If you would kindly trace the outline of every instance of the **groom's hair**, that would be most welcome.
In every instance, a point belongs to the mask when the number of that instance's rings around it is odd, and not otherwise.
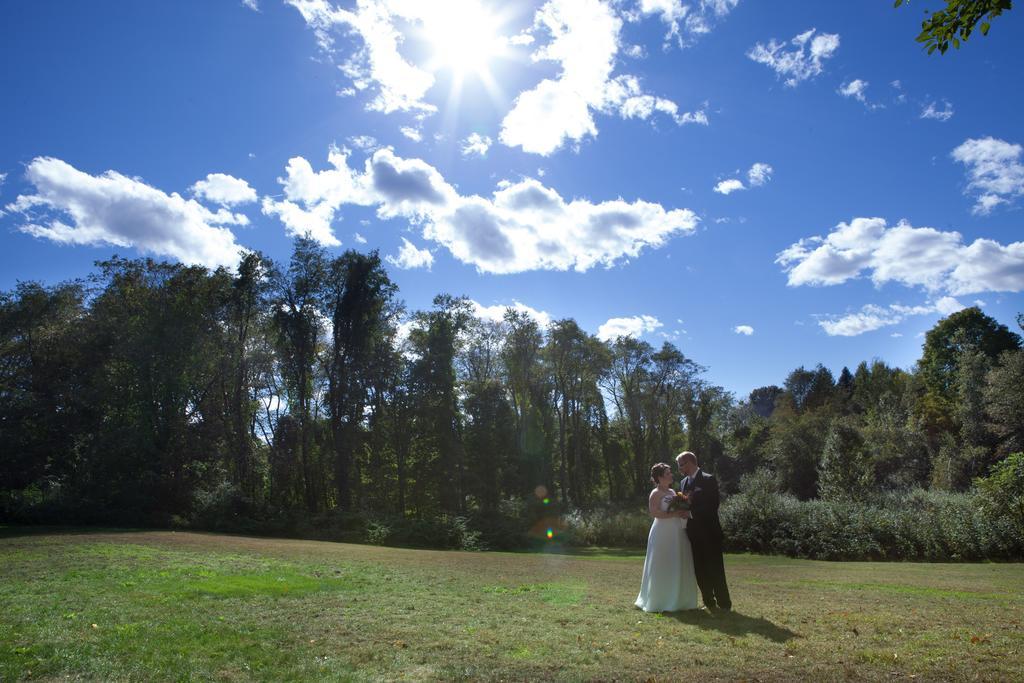
[[[685,451],[676,456],[677,464],[682,465],[683,463],[690,462],[697,464],[697,457],[693,452]]]

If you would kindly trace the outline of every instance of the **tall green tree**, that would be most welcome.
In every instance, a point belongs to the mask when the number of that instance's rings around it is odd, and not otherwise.
[[[972,347],[993,361],[1004,351],[1020,349],[1022,338],[1002,324],[984,313],[977,307],[969,307],[956,312],[941,320],[926,333],[922,356],[918,364],[919,370],[922,374],[929,389],[948,399],[952,399],[960,354],[967,347]]]
[[[982,393],[989,428],[996,438],[997,454],[1000,458],[1015,452],[1024,452],[1024,350],[1005,351],[986,377],[986,383]]]
[[[334,459],[334,481],[337,505],[346,510],[351,508],[352,490],[352,469],[363,446],[366,433],[365,416],[381,347],[390,343],[393,333],[390,327],[394,309],[394,297],[397,289],[388,276],[377,253],[363,254],[350,250],[330,262],[326,272],[323,302],[326,314],[331,320],[331,342],[327,366],[328,384],[328,407]]]
[[[251,500],[256,500],[262,487],[255,458],[258,446],[257,426],[259,404],[256,393],[258,366],[255,360],[263,333],[266,329],[270,290],[274,264],[264,256],[255,251],[244,255],[231,282],[225,309],[224,351],[221,356],[223,363],[221,374],[223,416],[230,453],[227,463],[234,481]]]
[[[0,293],[0,440],[5,454],[0,471],[0,491],[22,490],[30,486],[49,488],[72,485],[81,446],[85,448],[91,410],[86,400],[87,377],[85,357],[88,349],[82,330],[86,322],[84,283],[72,282],[48,288],[38,283],[18,283],[15,291]]]
[[[821,498],[835,500],[866,498],[875,479],[865,441],[859,429],[848,420],[838,419],[833,422],[825,441],[819,469],[818,485]]]
[[[579,505],[587,501],[587,482],[595,471],[589,452],[591,441],[589,432],[591,417],[596,415],[589,410],[601,395],[596,386],[604,372],[605,360],[601,343],[583,331],[573,319],[554,321],[549,330],[545,355],[553,382],[554,400],[557,410],[558,438],[558,480],[560,496]]]
[[[957,312],[941,320],[926,333],[922,356],[917,365],[917,371],[922,381],[922,391],[915,404],[915,415],[927,437],[933,453],[938,454],[942,434],[960,432],[960,422],[957,409],[959,364],[965,350],[971,349],[993,362],[1005,351],[1019,349],[1021,342],[1020,337],[976,307],[970,307]]]
[[[516,447],[516,459],[508,473],[515,483],[513,487],[519,495],[535,491],[539,485],[552,490],[554,484],[553,463],[551,457],[553,446],[553,412],[550,407],[550,381],[543,364],[544,335],[537,322],[526,313],[508,307],[504,316],[506,332],[501,354],[504,375],[514,416]]]
[[[960,479],[968,481],[987,470],[991,462],[995,439],[988,428],[983,397],[986,377],[992,364],[991,360],[984,354],[971,346],[965,346],[961,352],[957,363],[955,415],[959,426],[959,440],[967,470]]]
[[[275,272],[272,302],[277,357],[281,370],[284,396],[276,397],[285,402],[291,421],[281,434],[275,433],[274,443],[279,469],[295,467],[300,475],[296,482],[302,486],[299,491],[281,492],[288,498],[298,495],[309,512],[316,512],[325,506],[325,476],[315,418],[318,411],[320,382],[318,357],[322,350],[325,320],[321,312],[325,285],[329,269],[325,251],[312,237],[296,237],[288,270]]]
[[[455,363],[462,341],[462,335],[473,316],[467,299],[445,295],[434,297],[432,310],[417,313],[409,336],[410,346],[415,358],[412,362],[409,380],[415,415],[415,453],[418,484],[414,501],[420,513],[438,509],[451,515],[465,510],[465,455],[463,439],[463,417],[459,408]]]
[[[760,416],[766,418],[770,417],[774,411],[776,399],[784,392],[783,388],[773,385],[756,388],[750,392],[748,399],[750,407]]]
[[[100,263],[101,273],[95,282],[103,288],[91,305],[92,352],[104,361],[95,367],[93,393],[103,414],[93,444],[103,451],[90,458],[93,478],[106,481],[110,504],[121,510],[149,510],[156,518],[167,519],[173,512],[187,510],[195,490],[207,472],[225,459],[218,446],[223,435],[215,428],[216,403],[212,400],[219,385],[224,324],[220,314],[226,279],[213,277],[203,267],[116,259]]]
[[[493,321],[474,320],[468,325],[466,346],[460,356],[463,380],[467,483],[467,494],[471,495],[482,509],[491,512],[497,511],[502,494],[508,491],[506,481],[510,467],[515,460],[515,415],[504,383],[501,356],[504,335],[502,325]]]
[[[831,420],[830,416],[811,410],[799,411],[788,392],[777,401],[772,420],[771,434],[768,447],[772,466],[783,489],[803,499],[814,498],[818,490],[818,476],[825,439],[828,433]]]
[[[604,386],[611,398],[627,441],[631,464],[632,494],[639,497],[649,489],[649,473],[652,462],[648,449],[648,423],[644,408],[645,391],[649,381],[651,360],[654,350],[647,342],[626,336],[615,339],[611,346],[611,361],[609,369],[604,378]]]

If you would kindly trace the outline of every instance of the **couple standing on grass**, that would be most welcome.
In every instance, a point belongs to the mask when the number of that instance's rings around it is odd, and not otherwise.
[[[676,462],[683,477],[679,493],[672,489],[673,475],[670,465],[663,463],[655,464],[651,470],[651,478],[656,487],[649,496],[648,509],[654,519],[650,531],[640,593],[634,604],[646,612],[667,612],[697,608],[697,591],[698,587],[705,607],[712,611],[728,610],[732,607],[725,576],[722,548],[723,535],[718,516],[719,498],[718,484],[712,475],[701,470],[694,453],[687,451],[677,455]]]

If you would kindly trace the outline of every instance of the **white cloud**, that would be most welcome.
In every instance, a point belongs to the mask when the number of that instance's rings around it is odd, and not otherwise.
[[[728,179],[719,182],[713,189],[714,192],[726,195],[736,191],[745,190],[746,188],[740,179]]]
[[[890,86],[896,91],[895,103],[902,104],[907,101],[907,97],[903,89],[902,84],[900,80],[894,80],[890,82]]]
[[[838,317],[827,317],[818,321],[821,328],[830,336],[855,336],[900,323],[908,317],[938,313],[947,316],[964,308],[963,304],[951,297],[943,297],[927,305],[910,307],[894,304],[884,307],[870,304],[862,307],[861,311]],[[895,334],[891,336],[903,336]]]
[[[400,133],[407,138],[416,142],[422,141],[422,134],[420,130],[409,126],[405,126],[400,128]]]
[[[630,45],[624,48],[623,53],[627,56],[634,59],[643,59],[647,57],[646,49],[641,45]]]
[[[774,170],[769,164],[761,162],[757,162],[750,167],[746,173],[750,187],[757,187],[762,186],[771,180]],[[714,192],[725,195],[728,195],[734,192],[748,189],[741,180],[734,178],[719,181],[713,189]],[[715,222],[727,222],[729,219],[720,219]]]
[[[7,175],[9,174],[5,173],[0,173],[0,186],[2,186],[6,181]]]
[[[751,326],[747,325],[739,325],[733,328],[733,330],[735,333],[747,336],[753,336],[754,330]]]
[[[297,9],[316,35],[321,49],[333,53],[334,35],[338,30],[346,30],[360,38],[364,45],[340,65],[344,74],[352,79],[353,87],[360,92],[375,87],[376,93],[366,108],[388,114],[397,111],[430,114],[437,108],[423,100],[435,80],[431,73],[407,61],[399,52],[399,46],[405,37],[396,27],[396,19],[410,21],[422,18],[423,7],[417,8],[417,3],[399,3],[382,0],[361,0],[353,11],[337,8],[326,0],[285,0]]]
[[[257,193],[245,180],[236,178],[229,175],[218,173],[210,173],[206,178],[195,183],[190,189],[195,196],[221,205],[230,207],[235,205],[253,202],[257,201]]]
[[[836,34],[828,34],[822,33],[815,36],[816,29],[813,28],[795,37],[789,42],[796,48],[785,50],[786,44],[771,39],[767,45],[758,43],[748,51],[747,56],[755,62],[764,64],[775,71],[778,77],[786,77],[785,86],[794,87],[800,83],[822,73],[824,60],[831,58],[840,45],[840,36]]]
[[[847,315],[837,318],[819,320],[819,324],[829,336],[855,336],[887,326],[895,325],[902,321],[904,317],[879,306],[867,305],[860,312]]]
[[[707,126],[709,124],[706,112],[703,110],[699,110],[695,112],[685,112],[681,115],[677,116],[673,115],[677,123],[681,125],[689,123],[693,123]]]
[[[674,234],[693,232],[699,219],[688,209],[666,211],[661,205],[639,200],[629,203],[619,199],[594,204],[584,199],[565,200],[555,191],[531,178],[516,183],[503,185],[489,200],[479,197],[464,197],[444,215],[437,215],[425,228],[424,235],[448,247],[456,258],[486,272],[507,273],[538,269],[565,270],[571,268],[583,273],[596,265],[609,266],[625,258],[638,256],[645,247],[659,247]]]
[[[532,45],[535,41],[534,36],[528,32],[524,32],[509,38],[509,44],[517,46],[525,46]]]
[[[632,19],[638,12],[625,9],[620,3],[603,0],[548,0],[535,13],[532,28],[513,37],[497,36],[493,39],[501,44],[530,48],[533,63],[555,62],[558,73],[519,93],[502,123],[499,139],[503,144],[544,155],[598,133],[593,112],[643,118],[662,112],[679,124],[708,124],[706,111],[681,112],[674,102],[642,92],[635,76],[626,84],[612,78],[617,55],[623,47],[620,41],[621,14]],[[364,91],[372,95],[366,108],[384,113],[409,112],[420,118],[434,113],[438,109],[426,99],[435,82],[433,62],[415,63],[401,53],[405,42],[419,40],[415,32],[436,23],[451,24],[451,13],[461,16],[476,9],[478,0],[461,0],[462,4],[453,8],[452,2],[413,2],[409,0],[359,0],[353,9],[342,9],[330,0],[288,0],[314,32],[322,50],[332,57],[338,56],[334,41],[343,33],[356,39],[355,51],[342,57],[338,66],[353,82],[337,94],[347,97]],[[670,20],[683,20],[689,33],[706,32],[709,18],[726,16],[738,0],[702,0],[684,5],[683,14]],[[665,13],[656,3],[647,3],[646,13]]]
[[[499,322],[503,321],[506,310],[510,308],[520,313],[524,313],[537,322],[538,326],[542,329],[546,329],[552,321],[552,317],[549,313],[535,309],[518,301],[513,301],[512,305],[499,305],[485,306],[473,300],[469,301],[474,310],[474,315],[479,318],[488,321]]]
[[[243,5],[251,10],[259,12],[259,8],[257,0],[242,0]]]
[[[473,155],[477,155],[481,157],[485,156],[492,143],[491,137],[473,133],[462,141],[461,154],[466,157]]]
[[[353,146],[361,150],[371,150],[379,146],[377,140],[373,136],[365,135],[359,135],[357,136],[351,136],[347,139],[353,144]]]
[[[758,162],[751,166],[747,174],[749,183],[751,187],[756,187],[764,185],[771,179],[774,169],[768,163]]]
[[[612,318],[600,326],[596,336],[603,341],[613,341],[621,336],[638,337],[646,333],[654,331],[664,326],[656,317],[648,315],[641,315],[632,317]]]
[[[596,137],[598,131],[593,112],[645,119],[656,113],[666,114],[678,124],[696,123],[707,125],[707,114],[703,111],[680,113],[677,105],[672,101],[644,93],[636,76],[626,74],[612,77],[618,53],[622,47],[620,40],[622,21],[611,4],[598,0],[549,0],[534,15],[534,31],[550,36],[550,41],[537,47],[531,57],[534,62],[555,62],[560,69],[554,78],[545,78],[533,88],[519,93],[511,109],[502,121],[499,139],[503,144],[541,155],[550,155],[568,143],[578,144],[586,137]]]
[[[942,110],[937,109],[937,103],[933,101],[928,103],[922,111],[920,115],[920,119],[932,119],[945,122],[952,118],[954,114],[954,110],[950,102],[943,100],[944,105]]]
[[[402,237],[403,244],[400,248],[399,253],[397,257],[390,255],[386,256],[386,260],[397,267],[403,269],[411,269],[424,267],[430,269],[434,261],[434,257],[428,249],[418,249],[414,244],[404,237]]]
[[[601,108],[619,47],[619,34],[622,23],[610,6],[596,0],[550,0],[537,11],[534,22],[535,28],[545,30],[553,39],[547,44],[539,47],[532,56],[533,62],[552,61],[560,64],[561,70],[556,79],[546,78],[533,88],[518,94],[512,109],[503,119],[499,140],[509,147],[520,147],[527,152],[548,155],[560,148],[566,140],[578,142],[586,136],[596,136],[597,132],[591,110]]]
[[[954,298],[948,296],[941,298],[935,302],[935,310],[945,316],[948,316],[965,308],[966,307]]]
[[[670,100],[644,93],[636,76],[623,75],[610,80],[606,85],[603,104],[601,106],[603,111],[615,111],[624,119],[638,118],[646,120],[656,113],[667,115],[678,125],[694,124],[709,125],[706,112],[702,109],[695,112],[680,112],[677,104]]]
[[[979,139],[968,139],[952,151],[952,158],[968,167],[969,181],[967,189],[978,197],[972,211],[976,214],[987,215],[998,205],[1011,203],[1018,197],[1024,194],[1024,165],[1020,162],[1024,149],[1018,144],[1013,144],[991,137]]]
[[[969,245],[964,244],[959,232],[943,232],[929,227],[915,228],[905,221],[890,227],[883,218],[855,218],[849,223],[841,223],[824,238],[819,236],[803,239],[779,253],[776,260],[787,271],[789,286],[840,284],[868,272],[876,287],[892,281],[910,287],[920,287],[929,292],[958,295],[989,291],[1024,291],[1024,241],[1003,245],[988,239],[978,239]]]
[[[359,244],[367,244],[367,239],[359,233],[357,231],[353,236],[354,241]]]
[[[845,97],[853,97],[861,102],[865,102],[864,92],[869,84],[867,82],[860,79],[856,79],[846,84],[841,86],[838,92]]]
[[[278,217],[285,226],[287,234],[291,236],[308,235],[325,246],[340,246],[341,242],[334,235],[331,224],[339,207],[344,204],[370,205],[373,201],[363,182],[347,166],[347,152],[332,147],[328,159],[335,169],[314,172],[308,161],[301,157],[290,158],[286,170],[286,178],[277,178],[284,188],[285,199],[279,201],[269,197],[262,197],[262,211],[265,215]]]
[[[640,0],[639,11],[644,15],[660,15],[661,20],[668,26],[666,41],[674,38],[681,47],[691,44],[695,38],[710,32],[713,22],[723,18],[738,5],[739,0],[700,0],[700,2],[683,2],[683,0]]]
[[[5,209],[22,214],[27,222],[19,228],[22,232],[63,244],[114,245],[172,258],[188,264],[200,264],[211,268],[219,266],[235,267],[245,249],[237,243],[228,225],[247,225],[249,221],[244,215],[234,214],[222,208],[214,213],[193,199],[187,200],[176,193],[167,194],[136,179],[111,171],[98,176],[89,175],[58,159],[38,156],[27,167],[26,176],[37,194],[21,195]]]
[[[865,92],[869,83],[860,79],[856,79],[841,86],[837,91],[841,95],[848,98],[852,98],[860,102],[867,108],[872,110],[884,107],[884,105],[869,102],[866,97]]]
[[[610,266],[624,259],[638,256],[643,249],[659,247],[676,234],[693,232],[700,219],[689,209],[666,210],[659,204],[619,199],[595,203],[585,199],[567,200],[535,179],[500,182],[492,196],[460,195],[433,167],[418,159],[402,159],[389,149],[378,150],[366,161],[362,173],[348,168],[346,153],[334,149],[328,157],[334,168],[316,173],[302,157],[290,159],[285,178],[279,180],[285,188],[285,200],[263,197],[263,213],[280,217],[290,235],[309,232],[326,245],[337,243],[330,226],[343,205],[376,206],[380,219],[403,218],[422,228],[423,237],[444,245],[458,260],[475,266],[480,272],[509,273],[540,269],[585,271],[597,265]]]

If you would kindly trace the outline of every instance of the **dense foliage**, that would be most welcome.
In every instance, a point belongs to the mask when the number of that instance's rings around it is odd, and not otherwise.
[[[945,7],[930,13],[926,10],[926,15],[921,25],[922,29],[915,41],[923,43],[929,55],[938,50],[940,54],[945,54],[950,45],[959,50],[962,42],[966,42],[977,26],[983,35],[988,35],[991,26],[990,22],[1004,12],[1012,9],[1012,0],[945,0]],[[895,0],[894,7],[899,7],[910,0]]]
[[[778,386],[758,388],[742,401],[708,380],[705,369],[669,342],[658,348],[629,336],[603,342],[565,318],[546,327],[512,308],[500,322],[480,320],[466,299],[440,294],[429,311],[406,312],[377,254],[351,251],[332,257],[311,240],[298,239],[288,265],[247,253],[235,272],[114,257],[88,279],[51,286],[25,282],[0,295],[0,519],[28,522],[172,525],[310,535],[390,544],[510,548],[544,541],[549,530],[569,541],[627,545],[644,541],[646,520],[636,514],[649,486],[649,467],[692,449],[733,498],[722,512],[739,548],[818,556],[849,555],[804,549],[830,525],[873,528],[870,557],[938,557],[945,547],[886,535],[880,529],[902,528],[901,505],[985,515],[997,534],[1002,519],[1020,515],[1020,461],[1006,459],[1024,446],[1024,357],[1019,336],[973,307],[950,315],[928,333],[917,369],[905,371],[875,360],[835,375],[826,367],[797,368]],[[1020,551],[978,540],[978,549],[955,553],[965,558],[1006,556]],[[756,472],[760,485],[738,494],[741,478]]]

